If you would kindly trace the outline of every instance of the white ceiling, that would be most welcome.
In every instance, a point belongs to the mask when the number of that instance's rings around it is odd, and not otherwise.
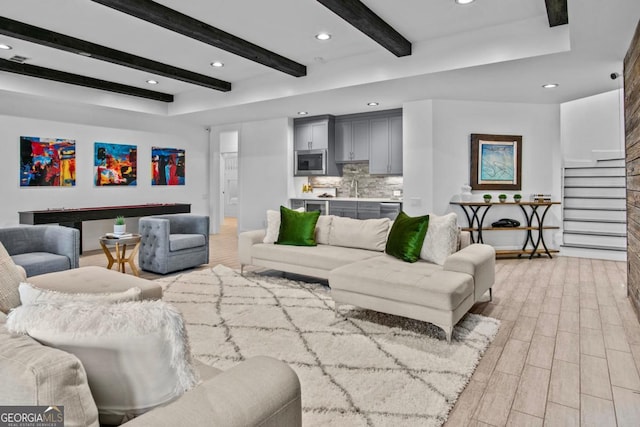
[[[463,99],[511,102],[558,103],[618,88],[621,80],[612,81],[608,74],[622,71],[622,61],[640,17],[640,0],[569,0],[569,25],[549,28],[543,0],[479,0],[467,6],[456,5],[453,0],[364,0],[365,4],[413,43],[413,55],[399,59],[314,0],[157,0],[157,2],[308,66],[307,76],[298,79],[87,0],[0,0],[0,15],[99,44],[232,82],[232,91],[224,93],[0,35],[0,42],[14,46],[11,51],[0,51],[0,59],[16,55],[27,56],[31,64],[174,94],[175,102],[167,104],[0,72],[0,91],[27,94],[71,102],[179,118],[190,123],[208,125],[295,115],[302,109],[312,114],[339,114],[371,110],[365,102],[380,101],[379,109],[399,107],[404,101],[423,99]],[[322,30],[332,34],[332,39],[322,43],[313,37]],[[555,90],[543,90],[540,85],[551,81],[561,85]],[[213,68],[209,64],[216,59],[226,63],[224,68]],[[161,83],[152,87],[144,82],[152,77]]]

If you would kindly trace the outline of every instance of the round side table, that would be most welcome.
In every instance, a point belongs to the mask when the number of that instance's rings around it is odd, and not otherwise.
[[[118,264],[118,271],[125,273],[125,265],[128,263],[134,275],[139,277],[140,273],[134,262],[134,259],[139,249],[141,238],[141,234],[133,234],[131,237],[119,238],[108,236],[103,236],[99,238],[100,244],[107,258],[108,262],[107,268],[111,269],[114,264]],[[133,247],[127,255],[127,246]],[[113,254],[109,248],[116,247]]]

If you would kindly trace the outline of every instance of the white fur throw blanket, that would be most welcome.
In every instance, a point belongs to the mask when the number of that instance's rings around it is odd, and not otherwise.
[[[13,333],[30,334],[35,333],[37,340],[44,336],[46,341],[55,341],[55,334],[73,335],[76,340],[82,340],[82,337],[106,337],[121,336],[130,337],[133,343],[136,336],[155,334],[161,331],[167,346],[170,350],[169,363],[176,373],[175,394],[180,395],[195,386],[198,382],[197,371],[192,367],[190,347],[184,322],[181,313],[174,307],[162,301],[135,301],[112,304],[81,302],[48,302],[22,306],[11,311],[7,319],[6,328]]]

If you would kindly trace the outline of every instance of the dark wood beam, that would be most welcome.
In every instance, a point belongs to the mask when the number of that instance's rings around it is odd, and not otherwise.
[[[231,90],[231,83],[148,59],[72,37],[3,17],[0,17],[0,33],[12,37],[58,49],[82,55],[139,70],[201,86],[226,92]]]
[[[381,18],[359,0],[317,0],[319,2],[356,28],[365,34],[398,57],[411,55],[412,48],[411,43]]]
[[[39,78],[70,84],[108,91],[133,96],[166,102],[173,102],[174,98],[173,95],[149,90],[103,80],[37,66],[22,64],[7,60],[0,59],[0,71],[4,71]]]
[[[150,0],[91,0],[95,2],[154,24],[242,57],[296,77],[306,76],[306,66],[298,63],[210,25]]]
[[[568,11],[567,0],[545,0],[546,7],[548,19],[550,27],[568,24]]]

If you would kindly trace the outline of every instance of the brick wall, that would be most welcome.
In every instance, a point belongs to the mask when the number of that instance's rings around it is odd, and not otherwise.
[[[336,187],[338,197],[355,197],[355,189],[352,183],[357,179],[358,187],[359,197],[370,198],[391,198],[393,190],[402,190],[403,186],[403,176],[395,176],[369,175],[369,163],[349,163],[343,165],[343,176],[339,177],[312,177],[308,180],[315,188],[326,187]]]
[[[627,287],[628,295],[640,319],[640,22],[624,61],[625,118],[626,140],[627,200],[627,250],[628,268]]]

